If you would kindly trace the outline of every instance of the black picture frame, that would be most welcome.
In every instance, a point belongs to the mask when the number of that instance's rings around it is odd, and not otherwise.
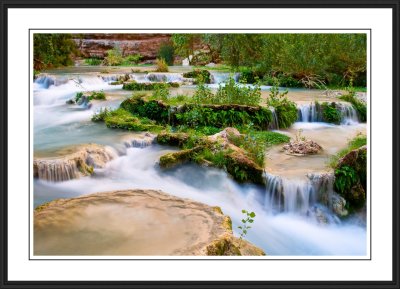
[[[0,237],[0,288],[156,288],[207,288],[211,289],[236,288],[250,289],[255,288],[400,288],[399,244],[400,219],[399,176],[399,128],[399,119],[400,105],[399,96],[400,65],[399,60],[400,0],[330,0],[326,1],[320,0],[276,0],[272,1],[266,0],[233,0],[229,1],[221,0],[197,0],[193,1],[175,0],[119,0],[109,1],[99,0],[95,1],[89,0],[0,0],[0,13],[2,21],[0,44],[1,49],[0,62],[1,75],[0,80],[1,95],[0,100],[1,131],[0,138],[0,184],[1,188],[0,201],[1,208]],[[8,57],[8,10],[14,8],[137,8],[291,8],[388,8],[392,10],[393,20],[393,31],[392,35],[393,51],[393,93],[392,97],[393,127],[392,135],[393,139],[393,158],[392,162],[393,174],[392,194],[393,202],[392,206],[393,212],[392,245],[393,243],[392,276],[392,281],[267,281],[130,281],[12,281],[8,279],[8,192],[8,164],[10,160],[8,153],[8,100],[7,73],[9,64]]]

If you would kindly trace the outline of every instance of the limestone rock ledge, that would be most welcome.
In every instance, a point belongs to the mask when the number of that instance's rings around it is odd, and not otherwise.
[[[36,178],[54,182],[65,181],[78,178],[82,176],[91,175],[94,168],[100,168],[104,167],[106,163],[116,157],[116,153],[109,148],[95,144],[85,144],[77,147],[71,150],[63,152],[61,156],[57,157],[35,158],[33,162],[33,169],[34,177]]]
[[[263,251],[245,240],[241,242],[233,236],[231,219],[223,214],[219,207],[213,207],[188,199],[184,199],[169,195],[160,191],[138,189],[91,194],[75,198],[55,200],[35,208],[34,217],[34,255],[92,255],[161,256],[166,255],[173,256],[230,255],[266,255]]]

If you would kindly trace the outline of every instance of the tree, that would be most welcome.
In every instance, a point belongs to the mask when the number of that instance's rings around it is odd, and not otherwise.
[[[77,48],[75,43],[72,39],[72,34],[41,34],[36,33],[33,35],[34,47],[34,70],[41,70],[46,68],[64,66],[74,64],[72,59],[73,55],[77,53]]]

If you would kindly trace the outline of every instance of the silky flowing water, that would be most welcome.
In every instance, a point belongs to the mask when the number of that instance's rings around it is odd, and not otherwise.
[[[306,256],[319,255],[357,256],[366,254],[367,238],[365,225],[353,219],[341,221],[330,214],[329,210],[315,200],[314,186],[306,174],[327,172],[327,162],[330,156],[346,146],[349,139],[366,130],[365,124],[360,124],[349,114],[351,120],[339,125],[333,125],[315,122],[311,118],[301,119],[290,128],[281,132],[292,137],[301,129],[303,135],[318,142],[324,149],[321,155],[301,157],[290,156],[282,153],[278,145],[267,152],[266,177],[270,185],[265,188],[253,185],[241,185],[232,180],[224,171],[195,165],[183,165],[167,171],[159,169],[157,162],[160,156],[177,148],[161,146],[151,143],[136,143],[126,144],[126,140],[134,137],[136,133],[109,129],[102,123],[94,123],[90,121],[91,116],[102,107],[116,108],[122,100],[131,95],[130,91],[123,91],[121,85],[114,86],[109,84],[113,77],[99,77],[96,72],[61,71],[38,80],[34,83],[33,113],[34,123],[34,157],[63,155],[69,149],[78,144],[95,143],[110,146],[119,157],[109,162],[104,169],[95,169],[93,176],[61,182],[34,181],[34,206],[59,198],[69,198],[92,193],[122,189],[156,189],[179,197],[192,199],[214,206],[220,206],[225,214],[232,216],[234,233],[242,218],[241,210],[245,209],[257,212],[253,227],[246,238],[266,251],[268,255]],[[104,90],[107,96],[107,101],[93,101],[93,105],[89,109],[75,105],[68,105],[64,103],[79,91],[91,91]],[[308,103],[318,98],[316,91],[296,90],[288,94],[291,99],[299,102],[299,110]],[[328,224],[320,224],[310,213],[316,208],[324,212],[330,218]],[[274,187],[282,186],[285,193],[294,192],[296,198],[286,195],[283,205],[274,195]],[[192,94],[193,86],[183,86],[172,92]],[[217,81],[226,79],[226,74],[213,73],[213,79]],[[167,75],[167,81],[179,79],[179,74]],[[130,76],[138,80],[149,76]],[[264,98],[269,93],[265,87],[263,93]],[[210,86],[215,87],[219,83],[215,83]],[[165,77],[158,75],[156,79]]]

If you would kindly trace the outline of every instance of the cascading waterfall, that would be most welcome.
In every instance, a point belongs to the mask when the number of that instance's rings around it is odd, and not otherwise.
[[[298,120],[296,121],[303,122],[323,122],[322,110],[321,105],[316,104],[315,101],[307,104],[297,104],[298,110]],[[359,122],[357,112],[350,103],[336,103],[337,107],[341,113],[342,117],[342,124],[351,124]]]
[[[301,213],[305,214],[310,208],[310,206],[316,203],[316,192],[315,188],[310,181],[295,179],[291,180],[265,173],[266,187],[266,195],[265,204],[267,211],[271,211],[295,213]]]
[[[154,82],[183,82],[183,78],[182,74],[178,73],[150,73],[146,74],[142,73],[131,73],[133,74],[129,74],[130,79],[134,80],[139,83]]]
[[[240,75],[239,73],[234,73],[234,74],[227,72],[220,72],[210,71],[211,81],[212,84],[217,84],[226,82],[230,77],[233,77],[236,82],[238,82]]]
[[[79,171],[75,161],[73,160],[50,160],[46,161],[38,161],[34,162],[34,177],[40,179],[53,182],[57,182],[70,180],[78,177]]]
[[[269,212],[278,213],[283,212],[303,215],[312,216],[320,222],[328,223],[337,223],[341,221],[334,215],[345,216],[347,212],[345,208],[346,201],[333,190],[334,175],[327,173],[307,175],[307,179],[288,179],[265,172],[266,188],[266,193],[264,201],[264,207]]]
[[[131,148],[129,147],[138,148],[144,148],[153,145],[155,142],[155,135],[146,134],[145,136],[141,137],[135,137],[124,141],[124,144],[126,148]]]
[[[279,128],[279,123],[277,114],[275,110],[275,108],[271,107],[270,106],[270,110],[272,114],[272,120],[270,124],[269,125],[269,129],[276,130],[280,129]]]

